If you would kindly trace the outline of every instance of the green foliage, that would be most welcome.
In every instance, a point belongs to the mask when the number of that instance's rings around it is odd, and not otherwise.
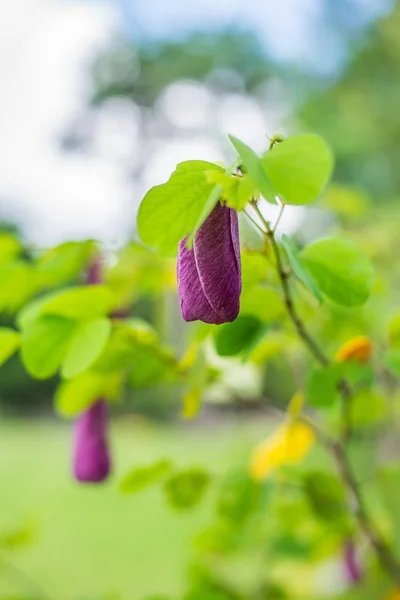
[[[274,204],[276,204],[275,197],[276,193],[269,180],[261,160],[254,151],[241,141],[233,136],[229,136],[231,142],[238,153],[243,163],[244,169],[256,189],[262,194],[265,199]]]
[[[68,348],[62,364],[62,376],[67,379],[77,376],[91,366],[101,353],[111,333],[111,323],[109,319],[105,318],[100,318],[81,322],[77,325],[69,342]]]
[[[137,219],[138,231],[144,243],[152,247],[156,247],[163,253],[176,253],[178,242],[191,232],[199,223],[199,218],[202,214],[206,218],[205,207],[214,188],[207,180],[207,173],[214,170],[224,172],[219,166],[203,161],[188,161],[179,164],[174,172],[166,183],[154,187],[145,195],[140,206]]]
[[[315,514],[321,519],[329,522],[333,521],[337,524],[346,520],[347,514],[346,495],[342,485],[338,479],[331,475],[322,471],[313,471],[305,474],[303,478],[303,484],[306,495]]]
[[[220,356],[231,356],[250,351],[254,347],[266,330],[262,322],[255,316],[246,314],[237,318],[234,322],[224,324],[217,330],[215,341],[217,351]]]
[[[167,500],[171,507],[178,510],[184,510],[193,508],[201,501],[204,496],[210,481],[210,476],[205,470],[198,468],[191,468],[174,473],[165,481],[164,490]]]
[[[96,246],[93,241],[89,240],[84,242],[67,242],[46,251],[37,259],[37,270],[44,284],[48,286],[60,285],[76,279],[89,264],[90,260],[95,256]]]
[[[55,396],[55,405],[59,413],[66,417],[71,417],[75,416],[93,404],[97,399],[102,397],[111,400],[118,400],[121,394],[122,380],[121,372],[109,373],[101,373],[91,370],[86,370],[75,378],[63,381],[57,388]]]
[[[325,407],[332,406],[335,402],[339,400],[338,384],[341,378],[341,372],[340,365],[333,365],[325,368],[312,368],[308,377],[306,389],[308,399],[311,405],[317,407]]]
[[[264,485],[254,482],[246,473],[238,472],[233,472],[226,477],[219,491],[216,509],[218,515],[224,520],[237,527],[241,526],[256,513],[260,511],[261,507],[265,510],[266,490]]]
[[[21,350],[21,354],[23,362],[27,370],[30,374],[38,379],[45,379],[54,375],[61,366],[66,352],[75,328],[74,322],[70,319],[60,316],[47,314],[41,316],[25,328],[22,333]]]
[[[323,293],[338,304],[349,307],[356,307],[365,303],[369,296],[373,281],[373,270],[370,262],[361,250],[353,243],[347,240],[336,238],[330,238],[315,242],[306,247],[301,253],[301,259]]]
[[[113,295],[107,287],[103,285],[88,285],[64,290],[52,296],[40,306],[40,314],[45,315],[56,315],[76,320],[106,316],[112,310],[114,301]]]
[[[150,486],[160,482],[164,479],[171,469],[171,462],[165,459],[162,459],[148,466],[142,467],[135,467],[126,474],[120,483],[120,488],[123,493],[130,494],[138,492]]]
[[[18,348],[20,344],[20,334],[16,331],[10,328],[0,327],[0,366],[8,360],[14,353]]]
[[[266,323],[272,322],[278,320],[283,316],[285,308],[281,298],[275,289],[268,287],[259,285],[251,288],[248,292],[243,294],[241,301],[240,316],[251,315],[259,319],[261,322]]]
[[[262,161],[265,170],[276,191],[286,203],[299,205],[311,203],[319,195],[330,178],[333,168],[333,156],[329,147],[322,138],[313,134],[304,134],[294,136],[282,141],[265,154]]]
[[[322,296],[320,291],[313,278],[303,265],[296,246],[292,239],[285,234],[282,237],[282,244],[285,250],[291,266],[295,274],[298,278],[312,293],[320,303],[322,300]]]

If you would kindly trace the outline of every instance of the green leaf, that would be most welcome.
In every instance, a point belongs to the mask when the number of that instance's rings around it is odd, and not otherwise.
[[[280,318],[285,313],[285,308],[281,298],[277,292],[272,288],[261,286],[256,286],[251,288],[248,292],[243,294],[241,300],[240,315],[252,315],[258,318],[261,322],[266,323],[272,322]]]
[[[217,353],[221,356],[232,356],[244,352],[253,347],[255,341],[259,341],[259,337],[265,330],[265,326],[257,317],[250,315],[244,315],[238,317],[235,321],[223,325],[218,328],[215,340]]]
[[[100,318],[82,322],[77,325],[69,343],[65,357],[63,361],[61,373],[64,378],[68,379],[76,376],[91,366],[101,353],[111,333],[111,323],[109,319],[105,318]]]
[[[396,349],[389,350],[386,354],[384,358],[384,363],[388,370],[396,377],[400,378],[400,349]]]
[[[165,363],[161,347],[147,348],[143,348],[135,347],[134,353],[131,360],[130,365],[132,369],[129,380],[131,387],[138,388],[151,387],[163,379],[167,369],[167,365]]]
[[[253,183],[255,188],[262,194],[265,199],[274,204],[277,204],[275,199],[276,193],[272,184],[268,177],[262,161],[253,150],[240,140],[229,134],[229,138],[232,144],[238,153],[242,161],[247,174],[249,178]]]
[[[17,324],[20,329],[24,329],[30,325],[41,315],[42,307],[46,305],[50,299],[56,296],[59,292],[52,291],[32,300],[21,309],[17,316]]]
[[[39,287],[39,283],[37,274],[33,264],[20,259],[0,265],[0,312],[14,312],[20,309],[22,305],[26,303],[37,291]]]
[[[183,397],[182,404],[182,417],[186,419],[191,419],[197,416],[199,412],[201,406],[202,394],[202,388],[199,386],[194,386],[189,388],[186,392]]]
[[[208,473],[202,469],[198,468],[191,468],[174,474],[164,483],[164,490],[169,504],[174,508],[179,510],[192,508],[198,504],[202,499],[210,482],[210,477]]]
[[[37,269],[43,280],[46,285],[59,285],[77,278],[81,274],[83,269],[88,266],[95,253],[96,247],[93,241],[89,240],[82,242],[67,242],[53,248],[49,249],[37,259]]]
[[[0,327],[0,366],[3,364],[13,355],[20,345],[21,338],[20,334],[16,331],[10,328]]]
[[[120,489],[123,493],[130,494],[141,491],[150,486],[162,481],[171,468],[171,462],[165,459],[161,459],[153,464],[141,467],[135,467],[128,472],[123,478],[120,483]]]
[[[363,389],[354,393],[350,401],[351,422],[354,427],[370,426],[382,422],[387,416],[388,412],[388,408],[386,400],[379,392],[373,390]]]
[[[374,372],[371,365],[362,363],[355,359],[353,360],[346,360],[340,363],[340,370],[343,378],[352,386],[367,388],[371,386],[374,380]]]
[[[306,388],[306,395],[311,405],[318,407],[325,407],[333,405],[339,398],[337,387],[339,381],[341,377],[341,372],[340,365],[333,365],[325,368],[314,368],[309,375]]]
[[[207,175],[207,179],[211,182],[220,184],[222,190],[219,195],[228,206],[239,212],[239,211],[243,210],[252,198],[257,195],[257,191],[251,179],[246,175],[240,176],[234,176],[224,173],[214,171]]]
[[[187,243],[187,247],[190,249],[192,246],[194,238],[202,225],[210,214],[216,205],[220,197],[223,190],[222,185],[216,184],[211,191],[209,196],[195,224],[193,229],[188,238]]]
[[[336,303],[348,307],[357,307],[365,303],[369,296],[373,281],[373,269],[369,260],[359,247],[350,241],[338,238],[331,238],[318,241],[304,248],[300,255],[303,263],[323,293]]]
[[[322,138],[314,134],[301,134],[286,139],[274,147],[263,156],[262,162],[268,177],[275,189],[277,194],[281,196],[286,203],[298,205],[307,204],[314,200],[321,192],[331,177],[334,162],[332,153],[329,147]]]
[[[346,495],[342,485],[336,477],[322,471],[313,471],[305,474],[303,478],[303,487],[309,502],[315,514],[323,520],[328,521],[333,521],[347,520],[347,510]]]
[[[110,290],[104,285],[87,285],[73,288],[62,291],[53,296],[45,303],[41,307],[41,315],[49,314],[62,316],[77,320],[91,318],[101,317],[107,315],[113,309],[114,297]]]
[[[215,186],[207,181],[206,173],[214,170],[223,172],[222,168],[215,164],[204,161],[188,161],[179,164],[166,183],[152,188],[147,192],[140,205],[137,220],[138,231],[143,242],[149,246],[158,248],[163,252],[169,253],[172,249],[176,252],[179,241],[189,234],[197,224]]]
[[[289,262],[295,274],[298,278],[320,303],[322,300],[322,295],[312,276],[306,271],[301,262],[296,245],[290,237],[284,234],[281,241],[288,257]]]
[[[45,379],[54,375],[62,364],[67,348],[75,327],[75,323],[71,320],[60,316],[50,315],[43,315],[37,319],[22,331],[22,341],[21,348],[22,360],[27,371],[34,377],[38,379]]]
[[[120,372],[105,373],[105,374],[89,370],[82,373],[73,379],[63,381],[58,387],[55,394],[55,402],[58,412],[64,416],[68,417],[75,416],[90,406],[101,397],[106,398],[111,400],[118,399],[121,393],[122,378]]]
[[[0,264],[8,262],[16,258],[21,252],[21,245],[19,241],[12,234],[5,232],[0,232]]]
[[[261,484],[252,480],[247,473],[239,472],[235,472],[228,475],[224,480],[217,499],[217,514],[223,519],[237,526],[241,526],[250,518],[259,512],[262,507],[264,511],[267,497],[265,484]]]

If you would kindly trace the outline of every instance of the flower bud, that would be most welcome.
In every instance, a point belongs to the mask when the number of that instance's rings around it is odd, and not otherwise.
[[[109,454],[107,433],[108,419],[108,410],[107,403],[101,399],[97,401],[79,417],[75,425],[74,474],[76,481],[98,483],[106,479],[110,471],[110,458]]]
[[[178,289],[182,314],[185,321],[200,320],[207,323],[218,324],[235,320],[239,312],[241,287],[241,271],[238,220],[236,211],[218,203],[198,231],[194,239],[192,250],[187,248],[187,238],[180,240],[177,269]]]

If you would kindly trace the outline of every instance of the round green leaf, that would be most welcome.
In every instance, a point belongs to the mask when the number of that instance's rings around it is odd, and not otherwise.
[[[306,247],[300,254],[303,263],[314,279],[322,292],[333,301],[338,304],[349,307],[357,307],[365,303],[369,296],[373,281],[373,269],[369,260],[360,248],[350,241],[338,238],[331,238],[318,241]]]
[[[111,332],[111,322],[106,318],[100,318],[77,324],[71,339],[65,357],[63,361],[61,374],[66,379],[74,377],[78,375],[89,367],[95,361],[102,351],[108,339]]]
[[[216,350],[220,356],[232,356],[240,353],[246,350],[253,345],[254,340],[258,338],[260,331],[264,330],[263,325],[257,317],[250,315],[239,316],[234,322],[222,325],[218,330],[216,337]]]
[[[51,297],[48,301],[41,305],[40,312],[42,315],[49,314],[62,316],[77,320],[82,319],[99,317],[107,315],[113,307],[114,299],[113,295],[109,289],[104,285],[86,285],[65,290]]]
[[[12,355],[16,351],[20,344],[20,334],[16,331],[12,329],[8,328],[0,328],[0,365],[6,362]]]
[[[162,459],[150,465],[135,467],[132,469],[125,475],[120,483],[120,489],[123,493],[130,494],[138,492],[160,482],[165,476],[171,468],[171,462],[166,459]]]
[[[341,375],[340,365],[334,365],[324,368],[314,368],[309,375],[306,388],[306,392],[309,402],[314,406],[320,407],[333,405],[339,397],[337,388]]]
[[[174,508],[179,510],[192,508],[200,502],[203,497],[210,482],[210,477],[208,473],[202,469],[198,468],[193,468],[181,471],[174,474],[168,478],[164,485],[164,490],[169,504]]]
[[[291,137],[274,146],[272,150],[266,153],[262,160],[265,170],[277,193],[289,204],[301,205],[310,203],[319,195],[330,178],[334,164],[332,152],[329,147],[322,138],[314,134],[303,134]]]
[[[22,352],[22,360],[28,372],[34,377],[38,379],[45,379],[54,375],[60,367],[65,355],[70,339],[75,327],[75,323],[71,320],[63,317],[52,315],[43,315],[36,320],[23,330],[21,350]]]
[[[141,202],[138,213],[137,224],[139,234],[144,243],[149,246],[158,248],[165,253],[176,252],[179,241],[189,234],[199,222],[199,218],[212,194],[215,185],[207,180],[207,173],[213,170],[224,172],[218,165],[204,161],[189,161],[179,164],[174,172],[166,183],[154,187],[149,190]]]
[[[72,416],[78,414],[87,408],[97,400],[101,395],[103,391],[104,382],[101,374],[90,371],[85,371],[76,378],[62,382],[58,387],[55,396],[55,400],[57,409],[63,416]]]

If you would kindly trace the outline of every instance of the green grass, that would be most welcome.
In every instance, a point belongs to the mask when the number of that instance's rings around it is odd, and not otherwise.
[[[32,546],[7,554],[8,560],[40,584],[54,600],[88,600],[113,591],[119,592],[124,600],[135,600],[157,592],[178,595],[184,586],[185,568],[190,560],[193,539],[196,533],[206,526],[210,515],[212,496],[199,507],[186,513],[177,513],[167,506],[160,489],[156,488],[131,496],[125,496],[118,489],[118,480],[131,466],[145,464],[162,457],[172,458],[180,466],[204,465],[216,473],[222,473],[230,466],[244,462],[252,445],[260,438],[260,429],[238,423],[219,427],[159,428],[127,418],[113,424],[112,436],[115,467],[114,476],[106,485],[94,487],[77,485],[70,476],[71,432],[69,426],[39,422],[2,424],[0,428],[0,531],[30,520],[37,524],[37,538]],[[28,592],[10,571],[0,569],[0,594]]]

